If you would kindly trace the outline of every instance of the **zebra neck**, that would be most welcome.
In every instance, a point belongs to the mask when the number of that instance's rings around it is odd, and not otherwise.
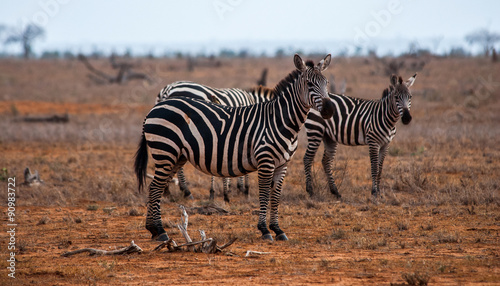
[[[394,101],[393,100],[392,95],[390,95],[383,98],[379,101],[379,106],[380,110],[383,114],[383,120],[386,124],[385,125],[389,127],[395,127],[396,124],[399,119],[400,115],[396,105]]]
[[[305,121],[310,108],[304,105],[300,99],[301,95],[288,93],[290,94],[281,94],[274,103],[272,110],[274,114],[275,119],[278,123],[278,128],[292,130],[298,133]],[[291,86],[289,90],[283,91],[286,93],[291,90],[296,90]]]
[[[274,96],[276,100],[273,100],[274,104],[273,111],[277,122],[281,122],[279,129],[290,129],[298,133],[305,121],[310,108],[311,107],[305,105],[302,98],[307,90],[307,88],[302,81],[302,73],[296,70],[295,70],[277,85],[274,91]]]

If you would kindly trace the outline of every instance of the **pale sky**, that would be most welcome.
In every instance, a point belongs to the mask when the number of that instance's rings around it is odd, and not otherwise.
[[[286,1],[242,0],[141,1],[53,0],[23,1],[6,0],[0,2],[0,24],[19,28],[31,21],[41,25],[46,31],[46,36],[35,43],[35,51],[40,52],[49,49],[87,50],[91,48],[122,50],[128,47],[134,51],[138,49],[151,50],[157,53],[170,49],[211,51],[221,47],[247,48],[256,52],[281,45],[304,50],[323,50],[334,53],[343,48],[350,49],[357,45],[392,51],[407,50],[409,41],[418,42],[422,47],[437,51],[449,49],[452,45],[461,45],[469,49],[463,38],[466,34],[481,28],[500,33],[500,1],[468,1],[437,0],[332,1],[318,0],[306,1],[290,0]],[[12,46],[9,51],[18,47]]]

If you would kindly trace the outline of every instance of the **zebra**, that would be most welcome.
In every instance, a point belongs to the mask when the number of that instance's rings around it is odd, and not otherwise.
[[[169,98],[183,96],[208,101],[233,107],[250,105],[271,100],[274,96],[273,89],[261,86],[247,90],[236,88],[227,88],[221,89],[215,88],[189,81],[177,81],[168,85],[161,90],[157,96],[156,100],[156,104]],[[182,168],[176,173],[179,180],[179,186],[185,197],[193,198],[188,186]],[[249,193],[249,179],[247,174],[243,177],[238,177],[237,188],[247,196]],[[224,201],[229,202],[228,190],[230,182],[230,178],[223,178],[223,187]],[[214,183],[214,178],[212,175],[209,200],[213,201],[215,192]]]
[[[372,187],[371,194],[376,197],[381,194],[379,189],[383,164],[389,145],[396,133],[396,124],[400,117],[404,125],[409,124],[412,118],[410,112],[412,94],[409,89],[415,81],[417,73],[404,82],[402,78],[395,75],[390,76],[390,87],[384,90],[381,100],[368,100],[330,93],[329,97],[335,108],[334,116],[326,120],[313,110],[309,114],[305,123],[308,145],[303,160],[306,179],[306,190],[310,196],[314,195],[311,176],[311,166],[318,148],[323,140],[324,144],[324,152],[322,160],[323,168],[328,180],[329,188],[332,194],[339,198],[341,197],[335,184],[332,174],[332,163],[339,143],[352,146],[368,145],[371,164]]]
[[[162,226],[160,208],[160,199],[165,187],[179,169],[188,161],[201,171],[216,176],[227,177],[241,176],[258,170],[260,212],[257,226],[265,240],[273,240],[266,223],[269,204],[270,221],[268,226],[276,235],[276,240],[288,240],[287,236],[280,228],[278,222],[278,208],[283,181],[287,170],[287,165],[297,148],[298,134],[311,107],[318,110],[324,119],[331,117],[334,110],[331,102],[327,98],[327,81],[322,72],[329,66],[331,59],[330,53],[315,66],[310,60],[306,64],[297,53],[294,57],[295,69],[274,88],[275,98],[268,102],[242,107],[230,107],[185,97],[177,97],[166,100],[155,105],[144,120],[142,136],[135,157],[134,169],[139,183],[139,191],[143,188],[146,175],[149,147],[155,166],[154,178],[150,184],[147,207],[146,228],[152,235],[152,240],[165,241],[169,239]]]

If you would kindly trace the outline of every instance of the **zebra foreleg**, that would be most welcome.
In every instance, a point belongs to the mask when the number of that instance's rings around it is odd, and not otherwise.
[[[377,185],[380,189],[381,176],[382,174],[383,165],[388,149],[388,144],[381,146],[380,151],[379,149],[378,170],[377,181]]]
[[[380,195],[379,186],[378,187],[379,167],[379,158],[380,146],[376,143],[369,143],[369,150],[371,165],[372,186],[372,190],[371,193],[373,197],[376,197]]]
[[[339,193],[334,181],[333,174],[332,165],[336,152],[338,143],[331,140],[327,140],[325,136],[324,145],[325,148],[322,161],[323,168],[328,181],[330,192],[334,195],[339,199],[341,196]]]
[[[288,239],[285,233],[280,228],[278,222],[278,209],[280,201],[282,186],[286,173],[288,167],[284,166],[274,171],[273,184],[271,191],[270,202],[270,222],[269,226],[271,230],[275,232],[276,236],[276,240],[281,240],[286,241]]]

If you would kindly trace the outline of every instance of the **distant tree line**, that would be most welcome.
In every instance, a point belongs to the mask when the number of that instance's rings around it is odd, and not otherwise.
[[[73,59],[77,58],[78,54],[68,50],[64,51],[52,50],[43,51],[40,55],[35,55],[33,51],[33,46],[38,40],[43,38],[45,34],[45,30],[41,27],[32,23],[20,28],[16,27],[10,27],[0,24],[0,41],[5,46],[16,45],[20,46],[22,51],[21,57],[25,59],[36,57],[44,59]],[[135,55],[134,57],[147,58],[185,58],[189,59],[198,58],[237,58],[260,57],[287,57],[292,55],[297,52],[310,57],[316,56],[324,53],[304,53],[291,48],[277,48],[273,55],[269,55],[264,52],[257,54],[251,52],[245,48],[238,50],[223,48],[217,53],[210,53],[200,52],[194,55],[193,54],[180,51],[174,51],[166,52],[161,56],[155,55],[152,51],[140,56]],[[496,62],[497,52],[495,48],[495,44],[500,41],[500,34],[486,29],[482,29],[466,34],[465,39],[468,44],[472,46],[479,46],[483,51],[485,57],[490,57]],[[436,37],[433,41],[434,51],[421,47],[417,41],[410,42],[408,50],[399,56],[412,56],[417,57],[433,55],[439,56],[460,57],[469,57],[473,55],[463,47],[459,46],[453,47],[446,53],[442,54],[437,54],[437,47],[443,37]],[[360,56],[378,57],[375,47],[364,48],[361,46],[355,46],[352,54],[347,48],[341,49],[335,56],[339,57]],[[109,56],[119,56],[114,52],[107,54],[95,47],[87,56],[90,58],[106,58]],[[132,57],[132,53],[131,49],[127,49],[121,56],[127,58]],[[8,54],[5,51],[0,53],[0,57],[11,57],[16,55]]]

